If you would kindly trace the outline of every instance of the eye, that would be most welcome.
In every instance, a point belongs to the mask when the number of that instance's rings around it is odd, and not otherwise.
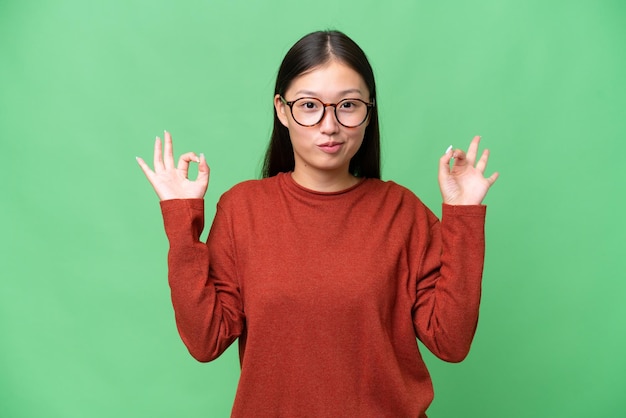
[[[358,100],[354,99],[346,99],[342,101],[341,101],[339,106],[340,110],[348,112],[349,111],[354,111],[358,109],[363,106],[364,106],[363,103]]]
[[[311,99],[300,99],[296,101],[297,108],[303,111],[314,111],[318,110],[321,106],[321,105],[317,100]]]

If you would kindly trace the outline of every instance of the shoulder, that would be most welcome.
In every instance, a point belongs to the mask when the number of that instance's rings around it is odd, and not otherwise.
[[[390,180],[385,181],[377,179],[368,179],[367,181],[370,189],[373,194],[386,198],[399,199],[406,203],[413,203],[411,204],[425,206],[416,194],[408,188]]]
[[[261,179],[244,181],[235,185],[227,191],[223,193],[219,200],[218,205],[223,206],[228,206],[232,205],[239,206],[244,206],[252,202],[259,202],[265,197],[275,196],[278,186],[277,176]]]
[[[241,195],[246,195],[252,192],[262,192],[271,190],[277,186],[277,180],[276,176],[272,177],[266,178],[261,179],[249,180],[244,181],[235,185],[230,189],[223,194],[227,196],[232,195],[236,196]]]
[[[370,196],[378,200],[381,206],[410,216],[427,219],[431,222],[435,221],[437,218],[434,214],[412,190],[391,180],[386,181],[375,179],[368,179]]]

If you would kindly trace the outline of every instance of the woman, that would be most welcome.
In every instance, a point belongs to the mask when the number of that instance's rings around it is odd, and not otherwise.
[[[264,179],[239,183],[221,197],[206,244],[199,241],[204,219],[202,199],[208,186],[209,169],[203,155],[185,153],[174,166],[171,135],[165,132],[163,155],[159,137],[155,142],[153,172],[140,157],[139,164],[159,196],[169,243],[169,278],[179,334],[193,356],[200,361],[213,361],[238,337],[241,366],[241,375],[232,412],[233,417],[423,417],[434,396],[431,381],[418,349],[416,337],[441,359],[457,363],[467,355],[477,323],[484,252],[484,197],[498,175],[483,176],[488,157],[486,150],[476,162],[479,137],[474,137],[467,152],[449,149],[439,160],[439,181],[443,199],[442,222],[410,191],[394,183],[380,181],[378,124],[374,76],[364,53],[351,39],[337,31],[314,32],[299,40],[286,55],[278,72],[274,101],[274,129],[264,165]],[[196,180],[187,179],[189,163],[198,162],[200,171]]]

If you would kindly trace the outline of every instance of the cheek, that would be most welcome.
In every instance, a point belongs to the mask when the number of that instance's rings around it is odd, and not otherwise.
[[[365,129],[364,129],[359,132],[359,133],[355,135],[355,139],[354,141],[355,145],[354,153],[355,155],[358,151],[363,145],[364,141]]]
[[[352,136],[352,137],[356,143],[357,142],[360,144],[362,144],[364,140],[365,132],[365,128],[361,128],[363,129],[359,129],[358,132],[354,132],[354,133]]]
[[[289,125],[287,126],[292,144],[304,144],[313,141],[311,134],[304,128],[290,121]]]

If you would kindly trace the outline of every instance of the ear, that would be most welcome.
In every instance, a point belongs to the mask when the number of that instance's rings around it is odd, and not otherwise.
[[[372,112],[373,114],[373,108],[369,113],[366,121],[365,124],[366,128],[368,126],[371,120]],[[375,106],[375,99],[372,100]]]
[[[274,105],[277,117],[284,126],[288,128],[287,104],[286,106],[281,99],[280,95],[276,94],[274,98]]]

